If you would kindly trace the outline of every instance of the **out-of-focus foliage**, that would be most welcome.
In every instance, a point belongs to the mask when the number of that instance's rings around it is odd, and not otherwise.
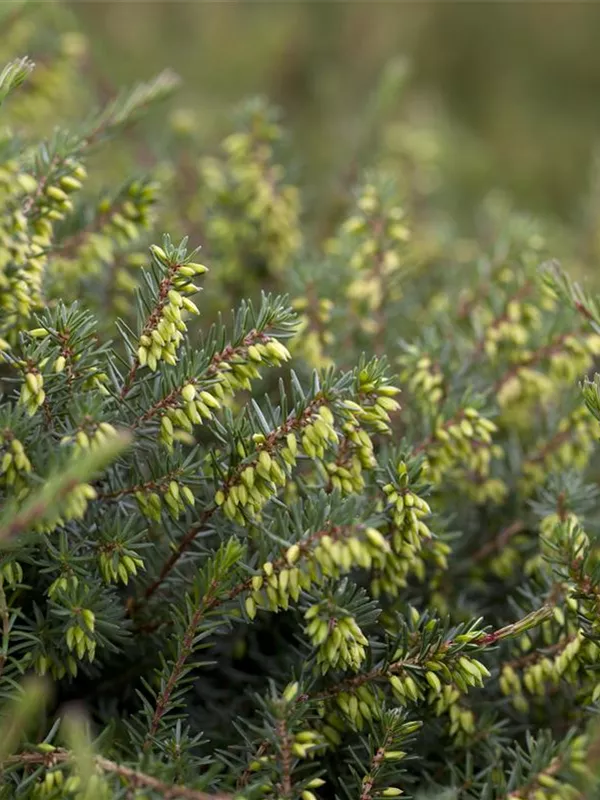
[[[596,100],[600,87],[600,55],[596,44],[600,27],[600,8],[594,3],[256,3],[234,0],[223,3],[98,2],[74,3],[72,9],[90,37],[97,64],[115,86],[158,71],[167,63],[184,77],[187,99],[203,135],[212,135],[232,105],[249,94],[264,93],[284,109],[309,186],[319,186],[317,199],[328,202],[336,175],[345,170],[364,128],[364,110],[375,79],[390,58],[402,53],[411,63],[411,88],[432,97],[473,138],[469,150],[478,152],[476,158],[453,160],[448,171],[467,215],[492,185],[516,194],[519,204],[539,212],[556,212],[569,219],[586,183],[590,153],[598,143],[600,112]]]

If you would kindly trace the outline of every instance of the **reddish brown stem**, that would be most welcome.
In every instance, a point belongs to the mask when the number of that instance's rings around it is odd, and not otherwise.
[[[166,275],[160,283],[157,302],[146,322],[140,336],[145,335],[150,336],[157,327],[162,317],[162,313],[168,299],[168,295],[173,286],[173,279],[179,269],[182,265],[178,263],[169,266]],[[123,400],[129,392],[135,379],[140,363],[136,352],[133,361],[120,393],[120,399]]]
[[[472,557],[473,563],[478,563],[484,560],[494,553],[502,549],[510,540],[514,536],[525,529],[525,523],[521,520],[516,520],[507,526],[491,541],[483,545]]]
[[[120,764],[97,755],[94,759],[95,766],[105,772],[114,774],[122,778],[133,788],[145,788],[158,792],[164,800],[231,800],[230,795],[220,793],[212,794],[179,785],[169,784],[140,771]],[[49,753],[27,752],[12,756],[7,759],[7,763],[37,766],[43,766],[47,769],[51,769],[59,765],[73,760],[73,755],[67,750],[57,749]]]

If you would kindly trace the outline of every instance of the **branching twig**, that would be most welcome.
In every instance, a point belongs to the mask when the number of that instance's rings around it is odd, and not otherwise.
[[[133,768],[122,765],[98,755],[94,760],[96,767],[102,771],[116,775],[126,780],[133,788],[144,787],[160,793],[164,800],[232,800],[230,795],[220,793],[212,794],[179,785],[169,784]],[[47,753],[27,752],[9,757],[5,763],[51,767],[74,760],[71,752],[61,749],[57,749]]]
[[[525,529],[525,523],[521,520],[516,520],[507,526],[492,540],[484,544],[480,549],[475,552],[471,558],[472,563],[479,563],[500,550],[517,534]]]

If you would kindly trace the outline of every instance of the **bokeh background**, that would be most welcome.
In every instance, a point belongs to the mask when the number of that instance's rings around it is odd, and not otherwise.
[[[586,189],[592,159],[600,138],[600,4],[579,2],[481,3],[375,2],[263,2],[243,0],[181,2],[167,1],[73,2],[69,3],[77,23],[90,38],[95,66],[106,89],[142,79],[169,65],[184,78],[180,100],[193,109],[208,145],[232,104],[251,94],[262,93],[282,107],[302,172],[302,182],[324,192],[360,136],[365,107],[384,66],[392,57],[403,56],[410,66],[408,89],[446,112],[455,125],[465,129],[476,158],[464,159],[451,177],[460,187],[467,209],[492,187],[507,190],[521,208],[570,219]]]

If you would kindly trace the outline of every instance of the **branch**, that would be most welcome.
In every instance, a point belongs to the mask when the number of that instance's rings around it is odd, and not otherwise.
[[[490,322],[486,327],[486,334],[479,339],[472,354],[470,366],[475,363],[485,349],[485,345],[487,341],[487,336],[491,330],[495,330],[510,319],[509,314],[509,307],[514,303],[522,300],[529,295],[533,288],[533,282],[528,280],[510,297],[507,300],[504,311]]]
[[[390,731],[387,731],[386,737],[384,742],[377,750],[371,760],[368,773],[363,780],[362,791],[361,790],[360,800],[372,800],[374,789],[378,773],[385,760],[385,753],[389,746],[391,738]]]
[[[503,548],[509,542],[511,538],[525,529],[525,523],[521,520],[516,520],[507,526],[492,540],[483,545],[480,549],[475,552],[471,558],[473,563],[477,563],[484,560],[489,556]]]
[[[172,470],[166,474],[137,485],[122,488],[111,492],[98,492],[96,496],[97,500],[118,500],[123,497],[135,494],[139,492],[158,490],[165,491],[168,489],[170,482],[180,476],[184,471],[183,467],[179,467]]]
[[[431,658],[431,652],[428,650],[416,657],[400,660],[345,680],[330,688],[314,695],[304,694],[298,696],[297,702],[303,702],[323,700],[336,696],[342,692],[352,691],[367,683],[379,680],[388,680],[390,676],[401,673],[408,667],[421,667]],[[556,598],[551,595],[543,606],[517,621],[471,641],[470,644],[479,645],[482,649],[491,646],[504,639],[517,635],[543,622],[551,616],[556,604]],[[436,653],[443,653],[451,648],[455,643],[451,640],[436,648]],[[462,654],[458,650],[457,659]]]
[[[207,509],[202,520],[192,526],[180,544],[178,550],[173,553],[163,567],[159,576],[146,590],[143,599],[148,600],[158,589],[180,556],[180,550],[185,550],[193,540],[203,525],[217,508],[216,506]],[[359,529],[360,525],[345,526],[328,525],[303,540],[297,542],[299,553],[299,561],[312,555],[313,553],[312,547],[324,537],[329,535],[335,542],[349,532]],[[224,602],[234,599],[245,591],[249,591],[252,587],[252,576],[233,587],[224,598],[215,597],[204,611],[213,610]],[[284,552],[280,558],[272,562],[273,575],[278,575],[280,571],[291,566]],[[130,602],[129,609],[130,614],[139,608],[141,601]]]
[[[73,460],[62,473],[58,472],[47,479],[46,483],[16,510],[7,509],[0,522],[0,541],[7,540],[26,532],[36,525],[44,522],[53,514],[64,510],[65,503],[73,491],[85,485],[85,481],[114,460],[130,442],[130,436],[123,431],[100,447],[96,448]]]
[[[160,722],[166,711],[172,694],[183,672],[187,659],[192,653],[197,628],[207,612],[215,605],[219,604],[218,599],[214,593],[216,588],[213,582],[194,613],[185,631],[181,650],[165,686],[158,696],[153,716],[143,746],[144,752],[149,749],[159,727]]]
[[[253,453],[254,461],[243,460],[228,477],[222,486],[222,490],[226,492],[239,481],[241,473],[251,465],[255,464],[261,452],[272,450],[279,441],[285,438],[286,434],[295,429],[300,429],[309,422],[314,411],[325,403],[325,398],[321,394],[309,403],[299,418],[294,414],[290,415],[284,423],[276,428],[266,437],[261,450],[257,450]],[[189,548],[206,523],[218,509],[218,505],[210,505],[203,513],[199,521],[193,524],[164,564],[158,577],[147,589],[145,593],[145,599],[148,600],[158,589],[182,556]]]
[[[1,679],[8,657],[9,640],[11,629],[11,624],[9,608],[2,583],[0,581],[0,619],[2,622],[2,646],[0,652],[0,677]]]
[[[288,798],[291,796],[293,787],[291,773],[291,738],[288,731],[285,718],[277,721],[276,731],[280,741],[280,745],[282,773],[282,777],[281,790],[284,798]]]
[[[540,786],[544,786],[544,778],[551,778],[558,773],[563,766],[563,758],[555,757],[547,767],[539,772],[529,780],[527,784],[505,795],[503,800],[518,800],[529,799],[533,800],[536,796],[536,791]],[[574,797],[582,797],[578,792]]]
[[[180,542],[178,546],[164,563],[159,575],[152,584],[148,586],[144,594],[144,598],[147,602],[159,588],[181,557],[191,545],[195,538],[218,508],[215,504],[206,508],[200,519],[192,525]],[[130,605],[130,612],[139,607],[139,601],[134,600]]]
[[[116,775],[128,781],[133,788],[144,787],[160,793],[165,800],[231,800],[231,796],[226,794],[212,794],[175,784],[170,785],[152,776],[132,768],[124,766],[98,755],[94,760],[95,765],[102,771]],[[69,762],[73,757],[71,752],[60,748],[48,753],[22,753],[8,758],[5,763],[12,764],[39,765],[51,768],[58,764]]]
[[[538,363],[545,358],[553,355],[561,351],[565,340],[578,334],[578,331],[568,331],[567,333],[561,334],[556,337],[549,344],[539,348],[523,360],[512,365],[494,384],[490,390],[491,394],[496,394],[508,381],[517,376],[521,370],[532,366]]]
[[[244,338],[241,344],[236,346],[229,344],[221,351],[214,354],[204,374],[197,377],[192,377],[186,380],[184,384],[200,385],[203,379],[211,379],[218,373],[221,363],[231,363],[238,355],[246,359],[248,347],[259,343],[268,342],[270,338],[266,331],[271,325],[260,331],[252,329]],[[141,417],[133,422],[132,428],[136,428],[153,418],[159,412],[175,405],[179,401],[181,394],[181,387],[177,387],[168,394],[145,411]]]
[[[151,336],[152,332],[156,330],[161,319],[164,308],[167,305],[169,292],[173,287],[173,281],[178,271],[184,265],[179,263],[169,265],[167,273],[160,283],[157,302],[146,322],[141,332],[140,336],[146,335]],[[140,365],[139,357],[136,353],[128,374],[122,387],[120,394],[120,399],[124,400],[131,388]]]

